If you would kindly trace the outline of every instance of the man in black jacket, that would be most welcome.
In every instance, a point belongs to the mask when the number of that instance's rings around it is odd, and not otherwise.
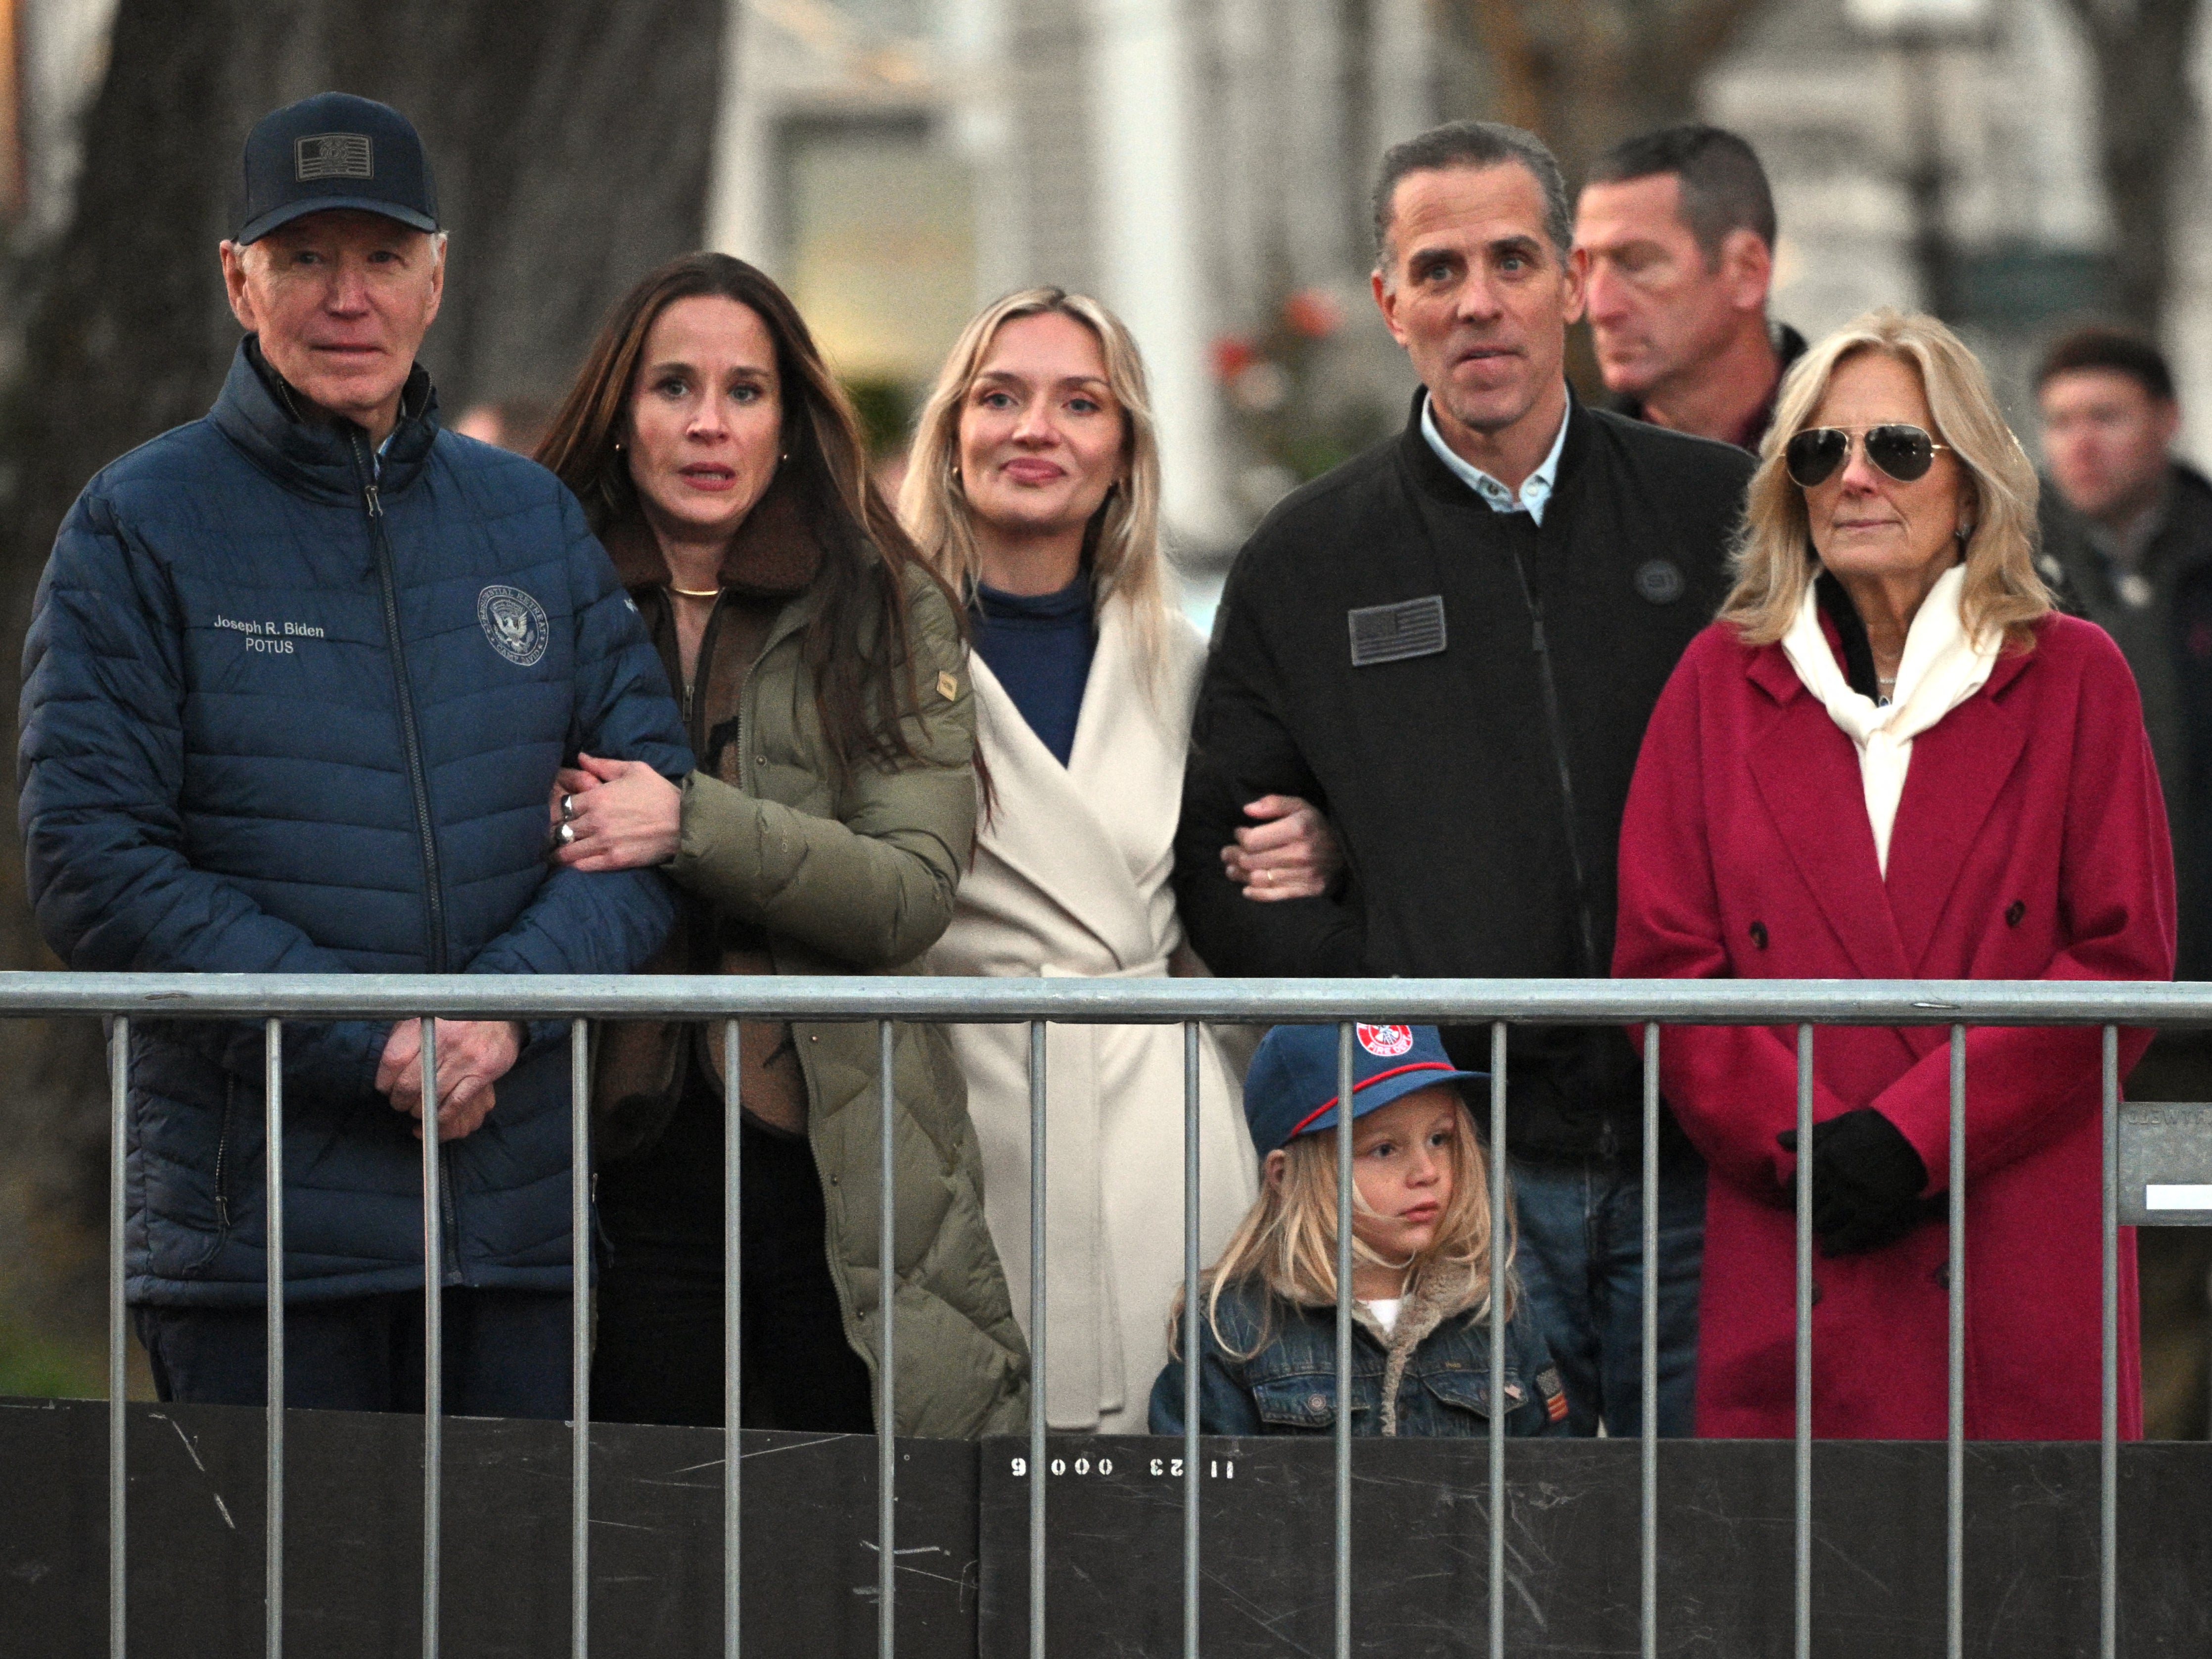
[[[1778,223],[1768,179],[1754,150],[1741,136],[1703,124],[1684,124],[1629,137],[1600,156],[1584,181],[1577,206],[1576,247],[1587,260],[1586,302],[1600,372],[1620,413],[1756,451],[1771,420],[1782,377],[1808,344],[1795,330],[1766,317]]]
[[[2172,837],[2178,881],[2178,979],[2212,979],[2212,481],[2169,453],[2181,421],[2170,369],[2155,345],[2124,331],[2089,326],[2063,336],[2045,353],[2035,382],[2050,484],[2041,499],[2045,570],[2075,610],[2107,629],[2127,657],[2142,694],[2144,719],[2158,763]],[[2207,1272],[2212,1272],[2212,1229],[2138,1228],[2146,1433],[2152,1437],[2204,1438],[2212,1411]],[[2129,1081],[2130,1099],[2201,1101],[2212,1098],[2212,1034],[2172,1030],[2162,1033]]]
[[[1270,975],[1605,976],[1610,967],[1620,815],[1646,719],[1679,656],[1726,593],[1723,546],[1753,463],[1741,450],[1589,409],[1571,398],[1562,375],[1565,328],[1581,312],[1583,269],[1570,251],[1570,209],[1555,161],[1532,135],[1496,124],[1453,123],[1395,147],[1386,157],[1376,193],[1377,305],[1422,380],[1405,432],[1293,494],[1255,533],[1229,578],[1198,709],[1177,846],[1176,891],[1194,945],[1217,973]],[[1640,1426],[1641,1070],[1623,1034],[1607,1029],[1516,1030],[1510,1043],[1509,1137],[1528,1292],[1566,1379],[1574,1426],[1628,1434]],[[1691,1425],[1704,1168],[1668,1119],[1662,1156],[1660,1429],[1686,1434]],[[1286,840],[1285,801],[1313,802],[1343,851],[1343,871],[1322,891],[1307,876],[1331,862]],[[1487,1067],[1487,1033],[1448,1033],[1456,1064]]]

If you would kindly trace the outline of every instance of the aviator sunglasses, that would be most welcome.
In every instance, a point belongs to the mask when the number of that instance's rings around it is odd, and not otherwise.
[[[1866,428],[1861,439],[1868,461],[1893,479],[1901,482],[1917,481],[1930,471],[1936,453],[1951,447],[1936,442],[1928,432],[1917,425],[1895,422]],[[1847,462],[1853,434],[1849,429],[1826,427],[1802,430],[1789,439],[1784,449],[1785,467],[1792,480],[1808,490],[1826,482]]]

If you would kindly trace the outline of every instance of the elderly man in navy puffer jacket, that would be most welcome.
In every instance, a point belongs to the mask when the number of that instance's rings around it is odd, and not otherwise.
[[[648,640],[573,497],[538,465],[440,430],[428,375],[412,361],[441,296],[444,249],[428,163],[411,125],[385,105],[328,93],[266,116],[246,141],[244,217],[221,252],[232,306],[248,332],[210,415],[143,446],[94,477],[66,518],[40,587],[26,651],[19,773],[30,894],[45,938],[81,970],[327,973],[623,973],[644,961],[672,925],[673,904],[658,874],[583,875],[548,864],[547,805],[556,768],[581,752],[644,760],[674,778],[691,765],[678,714]],[[563,1026],[440,1021],[434,1103],[422,1101],[417,1022],[289,1024],[283,1033],[287,1402],[334,1409],[422,1409],[421,1132],[434,1120],[445,1174],[445,1400],[457,1412],[560,1418],[568,1411],[570,1097]],[[128,1293],[163,1399],[258,1405],[264,1396],[264,1042],[258,1025],[139,1022],[131,1042]]]

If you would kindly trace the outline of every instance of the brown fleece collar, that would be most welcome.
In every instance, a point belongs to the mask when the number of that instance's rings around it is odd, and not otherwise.
[[[1443,1323],[1487,1299],[1472,1269],[1433,1270],[1410,1289],[1403,1298],[1395,1328],[1387,1333],[1364,1304],[1354,1304],[1353,1315],[1386,1350],[1386,1364],[1381,1388],[1382,1435],[1395,1436],[1397,1431],[1397,1397],[1407,1364],[1420,1343]]]
[[[822,548],[790,491],[778,479],[752,509],[726,550],[720,570],[720,585],[750,597],[781,598],[802,593],[812,581],[821,564]],[[608,527],[600,538],[625,589],[660,586],[668,582],[668,570],[657,541],[641,516],[629,516]]]

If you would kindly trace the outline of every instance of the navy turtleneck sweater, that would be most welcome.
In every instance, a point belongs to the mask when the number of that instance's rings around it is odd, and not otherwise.
[[[975,647],[1038,737],[1064,766],[1069,760],[1097,637],[1091,579],[1086,570],[1058,592],[1037,595],[1016,595],[981,583],[976,589]]]

